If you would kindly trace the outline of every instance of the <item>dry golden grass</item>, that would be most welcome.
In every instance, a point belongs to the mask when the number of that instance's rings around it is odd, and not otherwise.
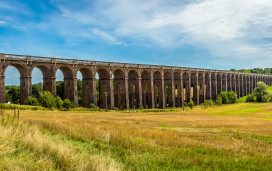
[[[247,104],[243,103],[239,104],[229,105],[205,109],[198,107],[192,110],[184,111],[180,109],[174,112],[150,112],[150,113],[138,111],[134,113],[129,113],[122,111],[100,112],[74,111],[65,112],[59,111],[21,111],[21,119],[38,124],[48,124],[63,133],[68,131],[72,134],[80,135],[85,140],[92,140],[105,143],[105,146],[97,148],[107,154],[113,154],[114,159],[124,165],[126,169],[138,170],[152,168],[161,168],[156,166],[144,166],[137,168],[141,163],[148,164],[142,161],[137,164],[139,158],[143,158],[147,157],[147,152],[159,159],[160,154],[164,157],[164,153],[154,152],[154,148],[176,156],[177,151],[181,149],[185,150],[192,149],[192,159],[182,159],[186,164],[182,168],[198,168],[212,170],[217,168],[225,170],[232,170],[228,165],[225,169],[226,164],[224,160],[221,165],[215,162],[221,163],[221,156],[228,158],[227,164],[230,164],[236,160],[240,162],[242,161],[246,164],[242,166],[236,163],[238,168],[251,169],[246,167],[250,163],[254,163],[252,167],[258,170],[255,166],[265,165],[264,163],[272,163],[272,109],[272,104],[268,103],[261,104],[253,103]],[[194,158],[194,154],[200,154],[199,149],[204,149],[206,156],[211,156],[206,160],[215,160],[210,161],[211,165],[206,166],[205,162],[198,158]],[[123,149],[125,154],[120,154],[111,147]],[[258,169],[268,168],[272,169],[270,164],[268,164]],[[170,166],[176,159],[171,159],[172,163],[168,163]],[[173,171],[178,167],[172,167]],[[210,150],[215,150],[218,152],[208,151]],[[122,155],[129,156],[124,158]],[[136,163],[134,167],[133,161]]]

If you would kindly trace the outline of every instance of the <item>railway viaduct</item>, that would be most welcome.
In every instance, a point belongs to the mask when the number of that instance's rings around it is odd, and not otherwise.
[[[64,76],[64,98],[74,102],[75,106],[78,106],[77,77],[77,73],[81,71],[83,83],[83,90],[82,103],[83,107],[87,107],[92,103],[102,108],[112,108],[117,107],[121,109],[137,108],[141,106],[145,108],[155,108],[178,107],[184,106],[184,102],[192,99],[196,105],[203,103],[205,99],[211,99],[215,100],[218,94],[222,91],[228,91],[233,90],[240,97],[251,93],[256,86],[258,81],[262,81],[269,85],[272,84],[272,75],[251,74],[209,69],[192,68],[167,66],[119,63],[94,61],[78,60],[55,58],[30,56],[7,54],[0,54],[0,103],[5,103],[5,71],[8,66],[13,66],[20,72],[20,101],[22,105],[28,97],[32,95],[32,72],[34,68],[40,69],[43,75],[43,87],[44,91],[49,91],[56,97],[56,73],[58,69],[61,70]],[[99,74],[99,88],[96,87],[96,74]]]

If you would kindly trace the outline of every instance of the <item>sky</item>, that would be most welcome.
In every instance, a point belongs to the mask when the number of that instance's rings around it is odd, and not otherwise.
[[[262,68],[271,67],[272,59],[272,0],[152,0],[76,0],[43,0],[0,0],[0,53],[8,53],[15,54],[90,60],[132,63],[167,65],[189,67],[195,67],[211,69],[251,68],[258,67]],[[18,78],[5,82],[9,84],[18,83],[19,76],[15,68],[9,67],[5,74],[10,78]],[[33,74],[33,81],[38,82],[42,80],[41,73],[37,68]],[[58,79],[62,79],[61,73],[58,71]]]

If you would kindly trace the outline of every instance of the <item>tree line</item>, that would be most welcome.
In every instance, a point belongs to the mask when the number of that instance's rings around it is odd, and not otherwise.
[[[235,70],[237,69],[232,69],[229,71],[239,72],[248,73],[263,74],[272,74],[272,68],[263,68],[265,69],[261,68],[255,68],[251,69],[243,69]]]

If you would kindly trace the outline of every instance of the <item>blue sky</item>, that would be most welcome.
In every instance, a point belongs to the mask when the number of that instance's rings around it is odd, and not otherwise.
[[[161,0],[76,0],[50,0],[46,1],[32,0],[0,0],[0,52],[18,54],[93,60],[137,63],[156,64],[219,69],[266,67],[271,67],[272,59],[272,0],[173,0],[169,1]],[[15,69],[9,68],[8,73],[12,77],[16,78]],[[37,70],[33,75],[39,77],[41,73]],[[33,78],[35,83],[42,78]],[[12,85],[15,81],[7,82]]]

